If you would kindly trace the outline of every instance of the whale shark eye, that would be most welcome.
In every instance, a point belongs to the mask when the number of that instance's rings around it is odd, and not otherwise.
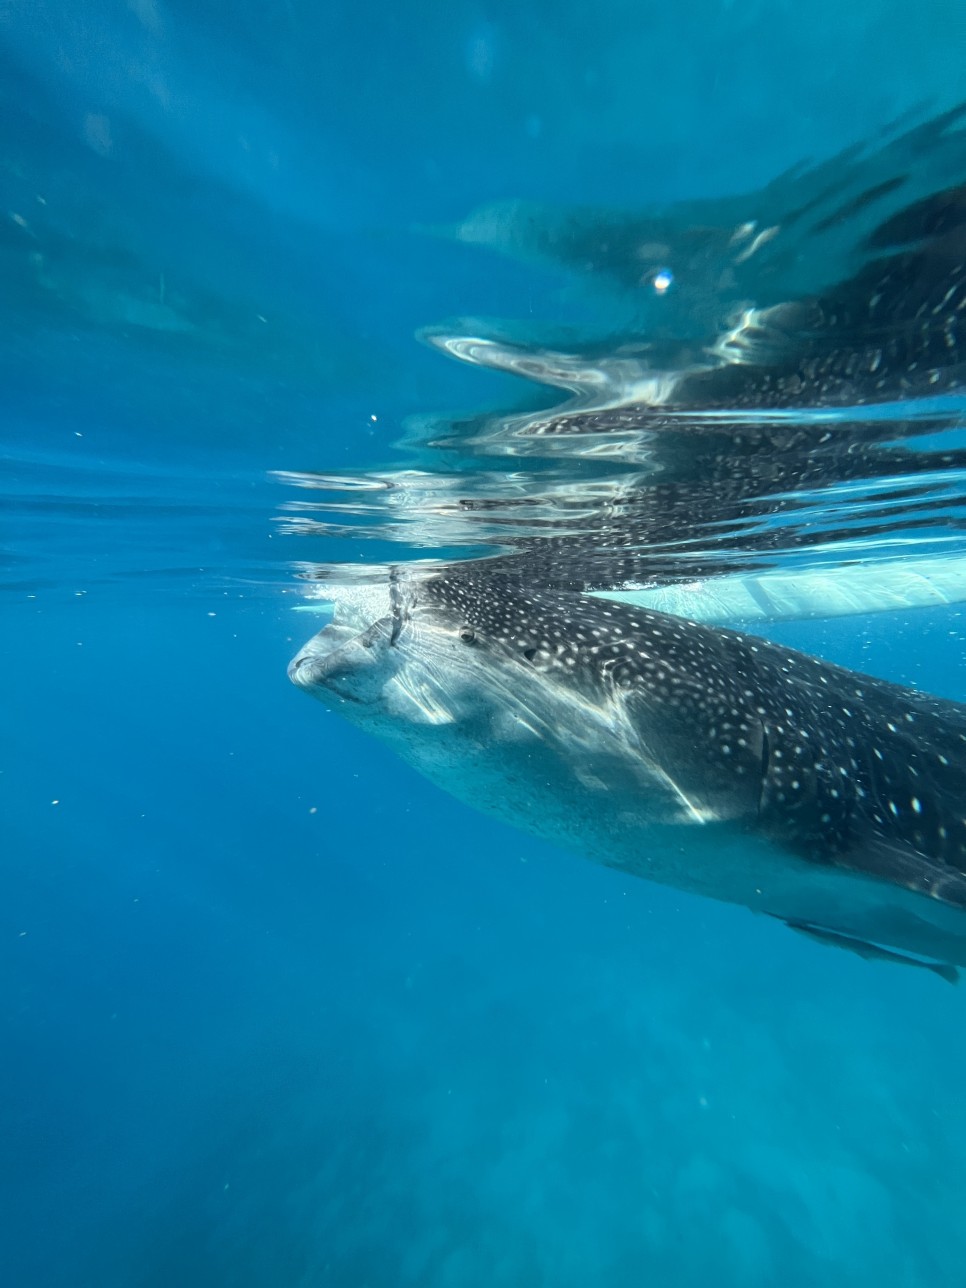
[[[462,642],[468,644],[472,644],[476,642],[476,635],[474,629],[468,626],[463,626],[459,632],[459,637]]]
[[[536,655],[538,649],[534,646],[524,648],[523,655],[527,660],[532,662]]]

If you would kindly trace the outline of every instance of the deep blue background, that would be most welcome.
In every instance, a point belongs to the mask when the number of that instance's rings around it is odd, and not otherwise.
[[[6,875],[0,926],[0,1244],[4,1283],[31,1288],[316,1285],[855,1285],[960,1288],[966,1263],[966,1032],[963,997],[925,973],[873,965],[813,945],[745,913],[625,880],[470,814],[287,685],[284,666],[313,625],[292,611],[287,561],[310,553],[271,534],[281,492],[267,471],[382,464],[405,415],[485,400],[495,385],[415,346],[414,329],[453,314],[556,315],[556,280],[411,231],[411,224],[444,224],[497,197],[631,203],[742,191],[806,155],[826,155],[928,96],[941,107],[959,93],[965,38],[961,4],[593,4],[272,5],[12,2],[3,7],[2,211],[3,318],[4,613],[1,646],[0,846]],[[956,612],[782,628],[782,638],[851,665],[966,700],[962,623]]]

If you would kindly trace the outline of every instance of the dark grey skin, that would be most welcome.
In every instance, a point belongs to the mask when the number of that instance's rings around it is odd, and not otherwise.
[[[392,745],[400,756],[452,794],[490,814],[618,869],[771,914],[830,943],[891,961],[908,953],[940,965],[944,978],[956,978],[951,966],[966,965],[966,707],[849,671],[759,639],[608,601],[546,591],[528,592],[489,577],[457,572],[428,578],[406,577],[380,587],[328,589],[336,604],[335,621],[311,640],[289,666],[292,682]]]

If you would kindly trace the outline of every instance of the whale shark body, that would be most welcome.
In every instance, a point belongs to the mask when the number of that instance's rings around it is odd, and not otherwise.
[[[613,868],[775,916],[818,939],[870,956],[914,961],[952,979],[966,960],[966,707],[826,663],[762,639],[627,604],[577,594],[525,589],[467,568],[434,574],[392,574],[383,585],[326,588],[335,605],[333,621],[304,647],[288,668],[294,683],[387,743],[410,765],[471,806]]]

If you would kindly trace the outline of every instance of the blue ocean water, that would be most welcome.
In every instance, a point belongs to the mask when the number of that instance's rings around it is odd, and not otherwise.
[[[0,1255],[5,1283],[29,1288],[545,1285],[858,1285],[959,1288],[966,1263],[966,1118],[964,998],[930,976],[819,948],[770,921],[600,869],[465,809],[288,685],[285,665],[310,631],[291,564],[320,553],[273,522],[290,493],[274,471],[383,469],[408,419],[508,401],[512,378],[458,366],[414,341],[416,331],[451,317],[531,317],[576,326],[602,308],[549,267],[482,254],[442,232],[494,200],[629,207],[750,192],[802,159],[830,156],[927,100],[940,109],[960,96],[965,33],[957,3],[697,3],[317,5],[9,0],[0,10],[0,243],[3,417],[2,848],[6,877],[0,953]],[[774,626],[772,637],[859,669],[965,701],[964,622],[957,608]]]

